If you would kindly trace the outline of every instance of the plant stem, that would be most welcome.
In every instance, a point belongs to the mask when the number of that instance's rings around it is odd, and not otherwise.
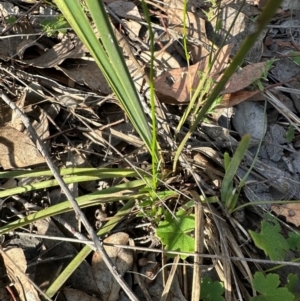
[[[282,0],[268,0],[267,4],[261,14],[257,20],[257,30],[253,33],[248,36],[243,42],[239,50],[233,59],[231,64],[229,66],[225,71],[222,77],[213,90],[206,101],[196,117],[194,122],[186,135],[180,144],[174,158],[173,170],[175,170],[181,151],[184,147],[189,138],[203,119],[206,113],[210,108],[215,100],[218,96],[227,82],[234,73],[238,67],[242,64],[244,59],[249,51],[252,47],[266,26],[268,25],[280,4],[281,4]]]

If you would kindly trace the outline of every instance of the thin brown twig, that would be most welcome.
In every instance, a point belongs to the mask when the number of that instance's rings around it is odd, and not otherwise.
[[[192,195],[196,202],[195,203],[195,253],[203,253],[204,246],[203,241],[204,240],[203,233],[203,208],[201,204],[200,198],[197,192],[195,191],[190,191],[191,196]],[[196,301],[200,300],[201,284],[201,271],[202,259],[200,256],[196,256],[194,260],[193,277],[192,293],[192,297],[191,301]]]
[[[300,267],[300,262],[284,261],[279,261],[263,259],[232,256],[227,257],[222,255],[212,254],[201,254],[197,253],[185,252],[166,250],[151,248],[124,245],[120,244],[103,243],[103,245],[111,246],[120,248],[136,250],[146,252],[163,253],[173,255],[178,255],[189,256],[193,257],[200,256],[201,258],[214,259],[229,259],[233,261],[239,261],[254,262],[267,264],[282,265],[288,265],[293,266]],[[72,238],[43,235],[40,235],[31,233],[27,233],[15,231],[8,232],[10,235],[29,236],[45,239],[60,240],[68,241],[78,243],[82,243],[84,244],[91,245],[94,243],[91,241],[84,241]]]
[[[172,283],[173,283],[173,281],[180,257],[178,254],[174,259],[171,270],[169,274],[169,276],[166,284],[162,293],[161,301],[167,301],[167,297],[168,298]]]

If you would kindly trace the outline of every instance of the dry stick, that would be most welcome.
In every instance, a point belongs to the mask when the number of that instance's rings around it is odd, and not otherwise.
[[[174,260],[173,263],[168,279],[164,289],[162,293],[161,299],[159,300],[163,301],[166,301],[169,295],[169,294],[173,281],[180,257],[181,256],[177,255]]]
[[[119,273],[116,268],[112,263],[105,250],[102,243],[89,223],[86,217],[82,212],[75,199],[72,195],[70,191],[64,182],[57,169],[50,157],[41,140],[32,126],[29,120],[25,114],[11,101],[3,91],[0,91],[0,96],[7,105],[18,114],[25,126],[31,134],[31,138],[37,146],[38,149],[46,160],[47,164],[64,193],[74,209],[78,218],[82,222],[93,241],[98,251],[101,255],[105,263],[115,279],[123,289],[130,299],[133,300],[138,301],[138,300],[122,277]]]
[[[175,255],[179,255],[197,257],[205,258],[210,259],[227,259],[227,256],[222,255],[206,254],[193,253],[176,251],[164,250],[152,248],[133,246],[119,244],[107,243],[103,243],[103,245],[138,251],[147,252],[161,253]],[[233,261],[243,261],[248,262],[278,265],[296,266],[296,267],[300,268],[300,260],[292,262],[293,261],[278,261],[262,259],[254,258],[250,258],[234,256],[230,256],[229,259]],[[55,240],[66,241],[77,243],[80,243],[88,245],[93,245],[92,241],[79,240],[74,238],[61,237],[35,234],[15,231],[11,231],[7,234],[14,235],[32,237]]]
[[[199,195],[194,191],[190,191],[191,196],[192,195],[196,202],[195,203],[195,253],[203,253],[204,246],[203,241],[204,240],[203,233],[203,219],[204,221],[203,213],[203,209]],[[199,256],[195,256],[194,261],[193,281],[192,290],[192,301],[196,301],[200,300],[201,284],[201,272],[202,258]]]

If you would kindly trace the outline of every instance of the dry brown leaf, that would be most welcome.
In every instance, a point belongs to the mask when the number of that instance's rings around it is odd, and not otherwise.
[[[8,126],[0,128],[0,162],[1,166],[5,169],[25,167],[42,163],[46,162],[39,152],[34,144],[29,137],[25,134],[11,127]]]
[[[261,63],[257,63],[249,65],[243,68],[240,72],[236,72],[230,79],[226,85],[225,89],[220,93],[223,94],[228,94],[233,93],[237,91],[239,91],[247,87],[253,83],[256,80],[261,78],[262,74],[265,70],[266,66],[266,62],[259,62]]]
[[[62,63],[65,59],[70,58],[80,58],[84,56],[86,49],[84,45],[78,40],[64,39],[61,43],[57,44],[49,50],[42,55],[34,59],[28,60],[23,60],[23,63],[34,66],[38,68],[49,68],[54,67]]]
[[[271,208],[277,215],[280,215],[286,217],[286,221],[291,223],[298,227],[299,225],[300,227],[300,204],[298,203],[289,203],[291,204],[281,205],[272,205]]]
[[[103,300],[108,301],[115,301],[119,300],[119,296],[120,286],[111,273],[108,269],[102,258],[101,254],[94,252],[92,260],[92,269],[94,277],[96,281]],[[133,258],[131,250],[122,249],[117,247],[105,246],[105,249],[113,264],[117,269],[119,273],[123,276],[132,266]],[[122,244],[126,245],[129,240],[128,234],[122,232],[118,232],[110,236],[103,241],[107,243]]]
[[[20,248],[13,248],[5,251],[5,253],[9,258],[3,256],[4,263],[9,277],[13,280],[14,286],[17,291],[19,297],[21,301],[41,301],[35,289],[29,281],[27,276],[25,274],[27,268],[27,264],[25,256],[23,250]],[[22,273],[15,267],[17,266],[23,273]]]
[[[50,137],[49,125],[47,116],[45,112],[42,108],[38,107],[35,107],[33,111],[31,112],[37,115],[35,119],[32,123],[32,125],[40,138],[43,140],[48,138],[49,137]]]
[[[65,287],[62,292],[66,300],[67,301],[99,301],[101,300],[93,296],[91,296],[79,290],[71,288]]]
[[[225,94],[220,104],[220,105],[217,106],[216,109],[221,108],[227,108],[232,107],[242,102],[251,98],[251,99],[255,96],[259,94],[262,91],[258,90],[254,91],[248,91],[242,90],[229,94]],[[263,99],[258,99],[261,100]]]
[[[265,5],[267,1],[268,0],[246,0],[247,3],[254,6],[255,5],[262,9]]]
[[[94,61],[83,60],[77,59],[74,65],[68,66],[56,66],[56,70],[61,70],[63,73],[74,81],[81,85],[87,85],[90,89],[102,92],[102,93],[107,95],[113,92],[112,91],[107,82],[104,76]]]
[[[103,2],[108,5],[109,4],[114,2],[119,0],[104,0]]]
[[[200,75],[201,71],[204,71],[209,62],[209,58],[207,57],[197,63],[189,67],[174,69],[164,72],[160,76],[156,78],[154,82],[157,95],[161,102],[172,104],[187,103],[190,101],[190,92],[196,89],[200,81]],[[210,77],[215,81],[224,68],[226,68],[230,53],[231,53],[232,45],[227,45],[222,48],[218,57],[218,58],[214,64],[210,73]]]
[[[200,46],[191,44],[189,46],[188,44],[188,49],[190,56],[191,61],[194,63],[199,61],[208,55],[209,55],[209,51],[204,47],[199,45]]]
[[[24,40],[24,36],[27,34],[34,33],[34,31],[31,25],[29,25],[29,22],[20,22],[14,26],[11,32],[10,31],[11,35],[8,39],[0,39],[0,56],[1,60],[9,61],[11,58],[15,58],[18,54],[18,47]],[[0,5],[1,16],[3,12],[2,10]],[[16,34],[18,35],[13,36],[12,33]]]

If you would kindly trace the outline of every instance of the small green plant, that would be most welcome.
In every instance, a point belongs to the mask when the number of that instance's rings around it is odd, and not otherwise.
[[[289,53],[290,57],[291,55],[291,60],[298,65],[300,65],[300,52],[298,51],[292,51],[290,52]]]
[[[165,212],[164,221],[159,222],[156,232],[157,235],[165,246],[166,250],[178,251],[185,252],[194,252],[194,248],[195,242],[194,238],[190,236],[190,233],[194,231],[195,227],[195,220],[194,215],[187,212],[181,209],[177,212],[175,216],[168,212]],[[182,259],[184,259],[188,256],[181,256]]]
[[[230,65],[224,72],[221,78],[210,93],[207,98],[202,107],[197,114],[194,122],[185,136],[181,141],[180,145],[179,145],[174,158],[173,169],[174,170],[176,169],[176,165],[180,155],[188,140],[203,119],[222,90],[231,76],[232,76],[238,67],[242,64],[244,59],[249,51],[257,40],[264,29],[268,24],[276,12],[276,10],[281,4],[282,0],[271,0],[273,1],[268,1],[264,9],[257,20],[257,28],[255,32],[247,36],[247,37],[234,57]],[[196,90],[196,93],[194,93],[193,98],[198,96],[201,90],[201,85],[199,85]]]
[[[300,294],[296,292],[296,288],[299,282],[299,276],[295,274],[289,274],[287,279],[287,283],[285,287],[293,294],[294,294],[294,298],[293,301],[299,301],[300,299]]]
[[[9,17],[5,18],[5,22],[8,24],[14,24],[17,20],[18,19],[14,16],[7,16]]]
[[[250,230],[249,232],[256,246],[261,249],[269,256],[271,260],[285,260],[286,251],[291,250],[300,250],[300,237],[299,233],[291,232],[289,233],[289,237],[285,238],[281,233],[281,228],[279,222],[275,218],[268,214],[265,214],[264,219],[261,224],[261,232],[259,233]]]
[[[234,178],[238,168],[250,143],[250,135],[245,135],[242,139],[232,158],[230,158],[228,153],[224,153],[224,161],[225,175],[221,187],[221,200],[224,205],[228,209],[229,213],[235,209],[240,192],[244,182],[242,181],[238,187],[234,188]]]
[[[286,134],[286,139],[288,143],[290,143],[294,140],[295,136],[295,129],[290,123],[287,131]]]
[[[261,295],[251,298],[251,301],[294,301],[295,295],[288,289],[294,289],[294,280],[296,279],[292,279],[293,283],[290,283],[289,287],[279,287],[280,283],[279,276],[276,274],[270,273],[265,276],[262,272],[256,272],[253,281],[253,285],[254,289],[258,291]]]
[[[66,20],[63,15],[59,15],[54,18],[50,20],[45,20],[40,23],[42,26],[43,30],[47,35],[48,36],[52,36],[58,32],[64,34],[66,34],[68,28],[70,28],[70,26],[68,22]]]
[[[261,77],[254,82],[254,86],[255,84],[259,89],[260,91],[264,91],[264,86],[262,82],[263,81],[268,81],[268,74],[270,70],[271,69],[273,68],[273,64],[278,60],[276,59],[271,59],[265,62],[265,67],[262,71]]]
[[[224,287],[223,283],[218,281],[213,282],[210,278],[205,276],[201,280],[201,295],[200,299],[204,301],[225,301],[224,297],[223,296],[225,290]]]

